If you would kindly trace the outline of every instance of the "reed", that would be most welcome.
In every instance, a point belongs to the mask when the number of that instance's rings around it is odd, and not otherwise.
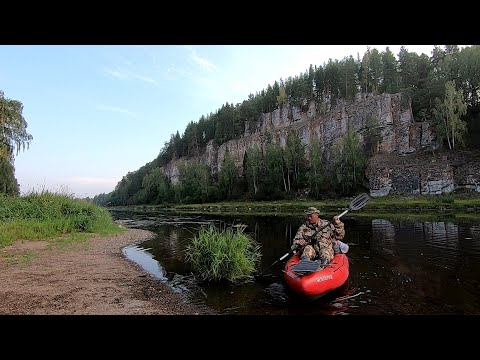
[[[223,229],[210,225],[201,228],[198,234],[193,239],[191,243],[186,246],[185,258],[187,262],[191,263],[194,274],[203,281],[217,281],[226,280],[232,282],[244,282],[252,280],[261,256],[260,245],[249,235],[244,232],[246,226],[239,225],[225,226]]]

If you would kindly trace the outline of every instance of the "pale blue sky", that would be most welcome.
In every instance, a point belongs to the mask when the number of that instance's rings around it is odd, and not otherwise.
[[[328,62],[328,58],[340,60],[349,55],[362,57],[368,46],[384,52],[386,45],[225,45],[195,46],[179,45],[134,46],[92,45],[0,45],[0,87],[6,98],[20,101],[24,105],[23,114],[28,124],[27,130],[33,137],[30,148],[19,153],[15,159],[15,173],[22,194],[39,190],[67,193],[82,197],[112,192],[122,177],[155,159],[164,145],[177,130],[182,135],[188,123],[214,112],[227,102],[237,104],[282,78],[294,77],[307,70],[310,64],[318,66]],[[434,45],[404,45],[410,51],[431,55]],[[402,45],[388,45],[396,56]]]

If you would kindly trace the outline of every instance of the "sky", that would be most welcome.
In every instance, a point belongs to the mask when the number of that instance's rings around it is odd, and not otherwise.
[[[215,112],[226,102],[237,104],[278,81],[299,75],[313,65],[324,65],[330,60],[340,60],[351,55],[356,59],[358,53],[361,59],[368,47],[383,52],[387,46],[397,56],[402,45],[154,45],[0,45],[0,88],[7,99],[20,101],[23,105],[23,116],[28,124],[27,131],[33,138],[28,149],[22,150],[15,157],[15,173],[22,195],[32,192],[50,191],[83,198],[113,191],[117,183],[129,172],[133,172],[156,158],[163,147],[177,131],[182,135],[188,123]],[[435,45],[404,45],[408,51],[430,56]]]

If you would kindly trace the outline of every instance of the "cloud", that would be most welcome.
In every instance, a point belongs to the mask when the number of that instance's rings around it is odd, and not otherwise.
[[[199,56],[195,54],[193,54],[192,57],[193,60],[202,67],[209,71],[212,71],[216,69],[216,66],[212,63],[210,62],[206,59]]]
[[[208,71],[213,71],[217,69],[217,67],[211,62],[205,58],[202,57],[198,55],[197,54],[194,48],[190,46],[185,47],[189,50],[191,59],[197,64],[204,69]]]
[[[153,78],[152,77],[139,74],[130,70],[118,67],[112,68],[104,67],[104,72],[108,75],[114,78],[121,80],[138,80],[152,84],[157,85],[158,85],[158,82]]]
[[[190,75],[183,69],[179,68],[174,65],[169,66],[166,71],[167,74],[171,74],[173,75],[178,74],[183,77],[186,77]]]
[[[129,78],[129,77],[128,73],[118,69],[113,70],[113,69],[106,68],[104,69],[105,73],[106,73],[111,76],[118,79],[125,80]]]
[[[136,113],[130,111],[119,107],[110,106],[106,105],[99,105],[94,107],[100,110],[118,113],[125,115],[126,115],[133,118],[137,118],[137,117]]]
[[[157,81],[149,77],[144,76],[135,74],[132,74],[132,77],[140,80],[146,82],[154,84],[157,84]]]

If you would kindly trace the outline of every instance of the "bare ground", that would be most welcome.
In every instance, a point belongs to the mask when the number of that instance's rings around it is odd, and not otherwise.
[[[143,241],[155,235],[149,231],[137,229],[130,229],[123,233],[107,237],[94,237],[83,243],[71,244],[65,247],[51,247],[47,241],[18,241],[14,244],[0,250],[0,314],[5,315],[24,314],[47,315],[199,315],[215,314],[213,310],[192,304],[181,294],[173,292],[170,288],[129,260],[122,253],[122,248],[127,245]]]

